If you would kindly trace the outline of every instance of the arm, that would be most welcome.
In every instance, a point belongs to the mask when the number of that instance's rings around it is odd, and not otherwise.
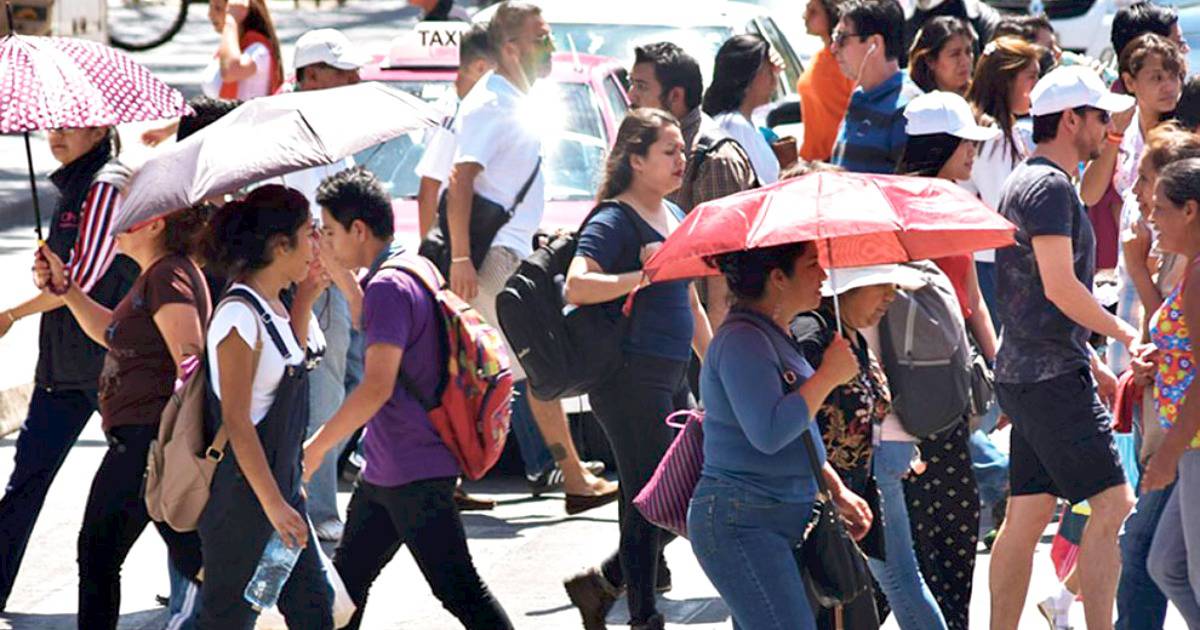
[[[306,546],[308,531],[306,521],[285,500],[271,471],[250,415],[253,382],[255,376],[252,372],[255,361],[254,352],[238,334],[232,331],[217,345],[222,421],[231,446],[237,454],[237,464],[274,527],[288,546]]]
[[[202,353],[204,345],[203,327],[199,313],[194,304],[178,302],[165,304],[158,309],[153,318],[156,325],[162,335],[178,371],[186,357],[198,356]]]
[[[690,304],[694,322],[694,331],[692,347],[697,356],[702,360],[706,354],[713,335],[711,325],[703,307],[700,302],[698,294],[694,286],[690,286],[689,291]]]
[[[1152,272],[1148,263],[1152,241],[1152,237],[1149,230],[1140,218],[1122,235],[1121,244],[1126,270],[1135,287],[1138,297],[1143,306],[1143,311],[1149,318],[1161,305],[1163,297],[1154,281]]]
[[[237,82],[251,77],[257,72],[257,65],[250,56],[242,53],[240,39],[240,26],[247,14],[247,0],[230,0],[227,6],[217,54],[222,80],[226,82]]]
[[[1173,426],[1168,429],[1161,445],[1151,458],[1142,477],[1143,489],[1147,491],[1164,488],[1174,480],[1178,463],[1182,455],[1189,447],[1192,440],[1200,429],[1200,379],[1193,379],[1185,393],[1185,399]],[[1195,266],[1190,266],[1184,281],[1183,300],[1184,320],[1188,322],[1200,322],[1200,279],[1195,272]],[[1193,348],[1200,348],[1200,327],[1189,327],[1189,337]]]
[[[639,270],[618,274],[605,273],[595,260],[582,256],[576,256],[572,261],[567,274],[565,296],[568,303],[576,305],[586,305],[604,303],[627,295],[643,283],[643,272]]]
[[[112,320],[112,311],[93,300],[76,285],[72,284],[68,292],[63,297],[72,314],[83,330],[94,342],[107,349],[106,332]]]
[[[1068,236],[1033,236],[1032,244],[1046,297],[1069,318],[1081,326],[1108,337],[1113,338],[1131,348],[1138,339],[1138,331],[1100,306],[1087,288],[1074,276],[1072,244]]]
[[[1088,164],[1084,172],[1080,186],[1080,195],[1085,204],[1090,207],[1098,203],[1102,198],[1108,186],[1112,183],[1119,152],[1119,145],[1106,140],[1099,157]]]
[[[477,281],[475,269],[470,259],[471,248],[469,227],[475,180],[484,168],[480,164],[471,162],[459,162],[453,167],[447,192],[447,218],[451,251],[450,283],[452,291],[468,300],[473,299],[477,292]]]
[[[304,475],[306,482],[319,469],[327,452],[368,422],[390,398],[395,388],[404,350],[398,346],[381,343],[375,343],[367,347],[365,354],[365,370],[363,379],[329,421],[317,431],[304,447]]]
[[[31,315],[38,314],[56,309],[64,305],[63,299],[50,293],[42,292],[14,307],[0,313],[0,337],[4,336],[17,321]]]
[[[967,283],[967,293],[972,313],[966,323],[980,349],[983,356],[989,362],[994,360],[998,346],[997,337],[988,307],[980,291],[977,272],[973,263],[968,266]]]
[[[418,207],[419,235],[424,236],[431,230],[436,223],[441,182],[429,177],[421,177],[417,198]]]

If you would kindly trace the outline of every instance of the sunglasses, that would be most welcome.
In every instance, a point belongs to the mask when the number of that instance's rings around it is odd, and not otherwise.
[[[1097,117],[1101,123],[1106,125],[1110,123],[1111,119],[1111,114],[1109,111],[1084,105],[1083,107],[1075,108],[1074,111],[1078,116],[1083,117],[1089,111],[1097,113]]]
[[[853,37],[857,38],[859,41],[864,40],[866,36],[856,33],[850,33],[842,31],[835,31],[832,35],[832,42],[840,48],[844,46],[848,38]]]

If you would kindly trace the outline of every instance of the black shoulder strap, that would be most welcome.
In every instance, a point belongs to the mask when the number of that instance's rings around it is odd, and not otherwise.
[[[236,287],[229,290],[226,294],[226,298],[234,298],[246,302],[256,313],[285,362],[290,359],[291,354],[273,319],[268,311],[264,309],[258,298],[251,292],[243,288]]]
[[[539,172],[542,161],[540,154],[533,170],[518,193],[513,203],[509,209],[508,214],[510,215],[514,214],[517,207],[522,203],[529,191]]]
[[[791,390],[792,385],[788,380],[782,352],[777,338],[785,336],[781,332],[769,330],[754,316],[740,313],[732,313],[727,320],[742,321],[757,329],[767,340],[775,352],[785,389]],[[808,429],[802,434],[801,438],[804,442],[812,472],[822,492],[829,496],[830,491],[823,477],[823,469],[817,462],[818,456],[812,436],[812,427],[817,425],[813,420]],[[815,409],[809,411],[815,413]]]

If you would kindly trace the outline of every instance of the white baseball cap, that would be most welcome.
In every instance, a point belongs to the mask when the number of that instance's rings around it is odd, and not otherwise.
[[[1126,111],[1135,105],[1135,97],[1113,93],[1109,90],[1096,72],[1083,66],[1060,66],[1047,74],[1038,81],[1031,93],[1031,114],[1035,116],[1048,115],[1084,106],[1113,112]]]
[[[318,63],[323,63],[341,70],[357,70],[367,62],[366,58],[359,53],[344,34],[334,29],[316,29],[305,33],[296,41],[294,57],[294,68],[298,69]]]
[[[904,114],[907,120],[906,133],[911,136],[944,133],[968,140],[983,142],[995,137],[1001,132],[997,128],[979,126],[970,106],[963,97],[950,92],[934,91],[917,97],[910,102],[906,108]]]
[[[915,290],[924,286],[928,282],[922,270],[910,266],[897,264],[883,264],[879,265],[857,267],[835,268],[828,270],[828,278],[822,285],[821,294],[826,297],[843,294],[854,289],[877,285],[894,285],[903,290]]]

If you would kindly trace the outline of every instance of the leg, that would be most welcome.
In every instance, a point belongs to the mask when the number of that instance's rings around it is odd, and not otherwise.
[[[346,629],[357,630],[361,623],[371,585],[384,567],[391,561],[401,544],[400,537],[386,508],[372,498],[375,492],[374,487],[360,480],[356,487],[347,510],[347,517],[344,535],[334,555],[334,564],[357,608]]]
[[[299,630],[335,630],[332,615],[333,594],[318,552],[319,543],[314,532],[310,529],[308,543],[298,559],[280,594],[277,606],[290,629]]]
[[[1018,495],[1010,498],[1006,518],[993,546],[989,576],[991,595],[991,630],[1017,630],[1028,589],[1031,574],[1033,555],[1040,537],[1052,518],[1057,498],[1048,494]]]
[[[195,625],[196,630],[252,630],[258,615],[244,598],[245,588],[253,575],[273,530],[247,481],[235,477],[236,461],[228,457],[221,462],[214,476],[210,500],[200,518],[198,533],[201,540],[204,567],[199,610]]]
[[[946,621],[919,569],[911,533],[908,508],[902,478],[908,472],[915,446],[911,442],[884,441],[876,448],[873,463],[880,495],[880,507],[883,512],[886,558],[886,562],[868,558],[869,567],[886,595],[900,627],[904,630],[926,629],[931,630],[946,629]]]
[[[403,524],[397,528],[407,530],[409,548],[435,596],[468,630],[511,630],[513,626],[502,607],[477,572],[469,551],[462,523],[452,499],[454,479],[434,479],[411,483],[388,507],[394,521]]]
[[[511,434],[516,440],[524,465],[527,479],[534,479],[550,466],[554,462],[530,409],[527,380],[514,384],[515,394],[511,426]]]
[[[1165,507],[1156,532],[1147,563],[1147,570],[1155,582],[1188,623],[1189,627],[1200,627],[1200,608],[1190,582],[1181,506],[1182,500],[1180,488],[1177,483]]]
[[[95,392],[73,391],[52,392],[36,387],[31,400],[27,417],[17,440],[14,468],[0,503],[0,610],[4,609],[36,520],[43,505],[47,491],[72,446],[96,408]]]
[[[150,520],[140,491],[150,439],[156,434],[156,426],[144,427],[116,427],[109,434],[110,446],[97,470],[86,504],[82,526],[78,537],[79,593],[78,625],[82,629],[116,628],[120,610],[121,588],[121,567],[128,553]]]
[[[1122,562],[1122,568],[1117,591],[1118,630],[1161,630],[1165,621],[1168,600],[1148,572],[1148,559],[1155,532],[1160,521],[1173,486],[1167,489],[1144,493],[1138,499],[1134,510],[1126,520],[1119,538]]]

